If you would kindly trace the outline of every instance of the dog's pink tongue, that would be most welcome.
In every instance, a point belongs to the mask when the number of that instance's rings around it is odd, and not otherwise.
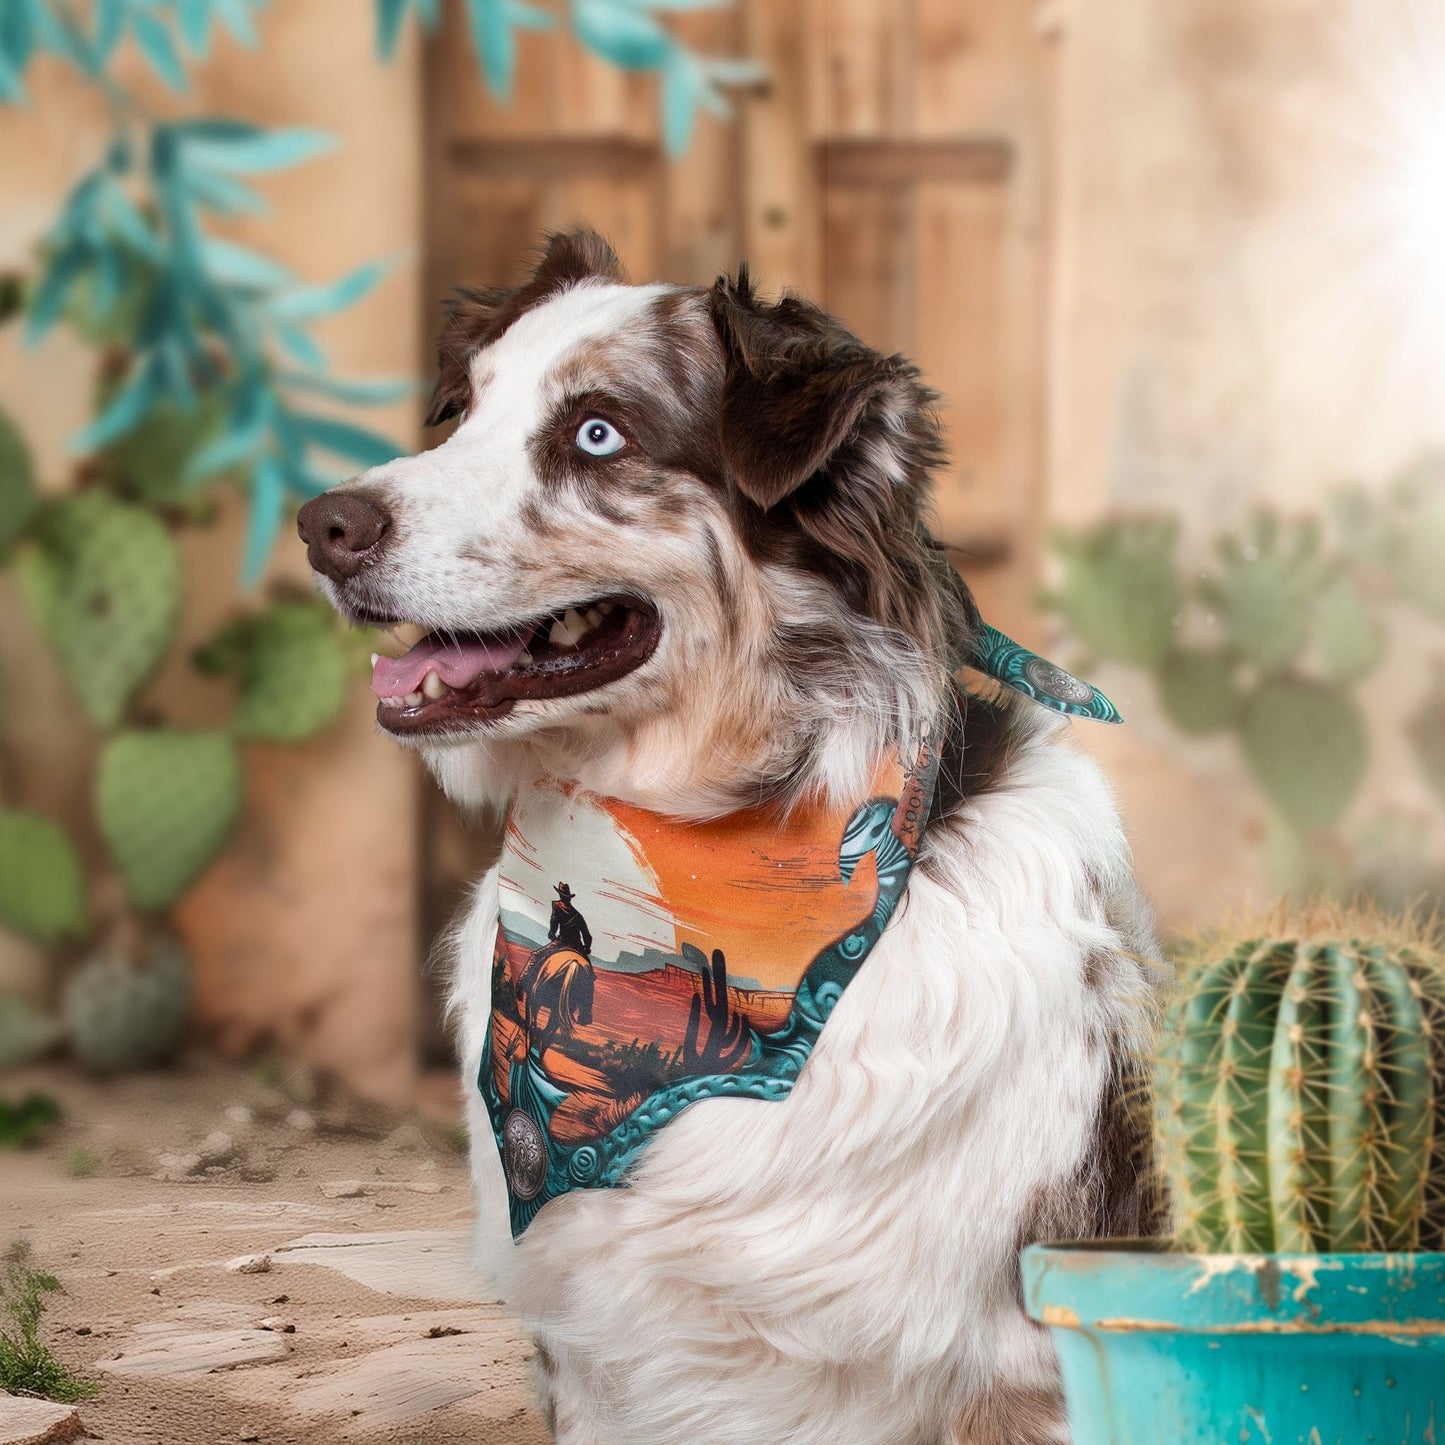
[[[500,633],[458,641],[429,634],[399,658],[378,657],[373,668],[371,691],[380,698],[401,696],[421,690],[427,672],[436,672],[450,688],[464,688],[485,674],[502,674],[514,665],[524,648],[527,635],[520,633]]]

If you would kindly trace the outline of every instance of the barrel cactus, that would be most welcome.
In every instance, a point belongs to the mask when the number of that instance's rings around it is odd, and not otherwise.
[[[1350,912],[1321,910],[1294,916],[1282,914],[1265,927],[1202,939],[1181,971],[1181,987],[1169,1011],[1156,1072],[1160,1167],[1174,1204],[1178,1242],[1196,1252],[1310,1253],[1445,1249],[1445,960],[1431,931]]]
[[[125,950],[107,949],[90,958],[71,978],[64,999],[64,1016],[74,1056],[88,1071],[101,1074],[148,1067],[167,1061],[178,1049],[184,1036],[191,996],[191,967],[187,954],[175,940],[163,939],[131,958]]]

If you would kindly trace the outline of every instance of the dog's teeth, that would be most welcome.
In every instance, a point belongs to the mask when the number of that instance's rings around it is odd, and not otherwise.
[[[430,671],[425,676],[422,690],[425,696],[434,700],[442,697],[447,691],[446,685],[436,672]]]
[[[556,647],[571,648],[576,646],[576,640],[569,622],[565,617],[553,623],[548,635],[550,642]]]
[[[593,629],[600,625],[606,615],[596,606],[588,609],[584,616],[589,629]]]
[[[380,655],[381,654],[373,652],[370,656],[371,665],[374,669],[379,659]]]
[[[416,707],[422,704],[424,697],[422,691],[407,693],[404,700],[407,707]]]
[[[599,601],[595,606],[595,610],[605,617],[615,608],[616,604],[610,601]]]
[[[532,655],[529,650],[523,649],[518,658],[518,662],[523,665],[530,665],[534,662]]]
[[[401,707],[403,700],[400,696],[389,696],[383,699],[384,706],[393,707]]]

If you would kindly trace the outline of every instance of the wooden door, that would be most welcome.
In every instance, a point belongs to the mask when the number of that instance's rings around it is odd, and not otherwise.
[[[483,93],[456,5],[427,52],[427,324],[434,331],[437,301],[453,284],[515,282],[523,275],[541,232],[585,222],[608,234],[633,277],[705,284],[746,255],[765,287],[792,287],[828,305],[868,343],[913,357],[939,394],[952,459],[937,488],[936,531],[954,546],[991,622],[1030,641],[1043,499],[1049,50],[1024,0],[740,0],[732,9],[669,17],[699,50],[759,58],[772,76],[759,93],[738,97],[738,120],[729,127],[704,117],[686,159],[668,165],[657,130],[655,80],[620,75],[558,36],[523,36],[514,102],[501,107]],[[486,851],[433,802],[425,828],[431,851],[423,897],[429,925],[440,926]]]

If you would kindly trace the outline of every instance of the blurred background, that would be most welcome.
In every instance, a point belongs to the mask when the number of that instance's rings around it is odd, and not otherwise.
[[[371,639],[341,632],[315,600],[291,519],[304,496],[372,462],[433,443],[419,428],[441,298],[453,284],[516,282],[541,231],[587,222],[609,236],[634,278],[706,283],[745,256],[766,284],[815,296],[873,345],[913,356],[942,395],[951,452],[935,519],[993,624],[1102,685],[1128,725],[1075,729],[1117,786],[1143,878],[1172,931],[1290,890],[1430,901],[1445,883],[1445,471],[1436,452],[1445,422],[1445,4],[1440,0],[683,0],[334,4],[241,0],[10,0],[0,22],[0,1066],[63,1050],[96,1071],[163,1061],[182,1039],[233,1058],[299,1061],[386,1105],[456,1099],[430,948],[487,852],[409,757],[375,734],[366,678]]]

